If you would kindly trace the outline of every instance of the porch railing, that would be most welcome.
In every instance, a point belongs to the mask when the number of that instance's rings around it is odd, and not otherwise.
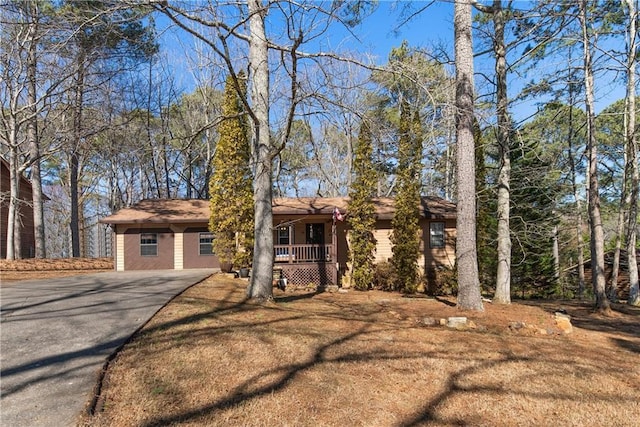
[[[332,245],[328,244],[294,244],[292,245],[274,245],[274,259],[276,263],[292,263],[315,262],[324,262],[331,261],[332,249]]]

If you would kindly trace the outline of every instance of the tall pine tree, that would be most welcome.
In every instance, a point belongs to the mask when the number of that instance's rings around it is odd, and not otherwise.
[[[351,278],[354,288],[361,290],[368,290],[373,281],[375,240],[372,232],[375,224],[375,208],[371,198],[375,196],[377,176],[372,159],[373,153],[371,132],[364,118],[361,126],[358,140],[354,155],[354,166],[355,175],[350,194],[349,212],[348,221],[351,228],[350,235],[350,258],[352,265],[352,273]]]
[[[254,215],[252,181],[250,162],[250,149],[247,124],[241,97],[246,95],[246,81],[243,74],[235,81],[231,75],[226,81],[222,111],[223,119],[218,127],[219,139],[213,161],[214,171],[210,181],[211,213],[209,228],[215,235],[213,249],[222,264],[231,263],[238,267],[247,267],[251,259],[253,244]]]

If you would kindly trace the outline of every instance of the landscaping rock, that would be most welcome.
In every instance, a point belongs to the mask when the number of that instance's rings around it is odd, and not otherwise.
[[[570,319],[570,315],[560,312],[555,312],[555,322],[557,326],[562,332],[564,334],[569,334],[573,332],[573,328]]]
[[[434,326],[438,326],[441,324],[440,323],[439,319],[434,318],[430,317],[426,317],[422,319],[422,324],[425,326],[433,327]]]
[[[462,329],[467,327],[467,318],[465,317],[449,317],[447,320],[447,327],[452,328],[458,329]]]
[[[510,322],[509,325],[509,329],[513,331],[517,331],[526,327],[526,322],[516,321],[514,322]]]

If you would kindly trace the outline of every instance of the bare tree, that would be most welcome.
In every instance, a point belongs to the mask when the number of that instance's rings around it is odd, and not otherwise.
[[[24,103],[21,103],[27,86],[25,75],[25,50],[29,47],[30,37],[29,27],[24,16],[15,10],[15,25],[10,25],[10,10],[3,8],[0,12],[4,22],[0,49],[1,61],[0,92],[2,99],[0,130],[0,142],[8,158],[10,178],[10,190],[8,195],[2,195],[2,199],[8,199],[8,219],[6,231],[6,259],[21,258],[21,248],[19,243],[20,193],[20,176],[19,165],[21,152],[24,148],[24,144],[20,140],[20,128],[26,125]]]
[[[581,0],[579,7],[579,16],[582,32],[585,100],[587,127],[587,147],[589,163],[588,176],[588,209],[589,213],[591,238],[590,242],[591,256],[592,284],[596,300],[595,304],[597,309],[603,311],[609,310],[609,302],[606,295],[605,286],[604,259],[604,235],[600,207],[600,197],[599,193],[597,143],[596,137],[594,103],[594,84],[592,64],[592,47],[590,41],[588,7],[587,0]]]
[[[370,74],[367,70],[354,64],[333,62],[330,68],[317,63],[306,67],[309,71],[316,69],[317,73],[312,73],[313,79],[300,82],[303,92],[307,94],[298,107],[297,116],[303,118],[295,120],[292,130],[289,143],[276,160],[278,190],[280,194],[284,194],[285,186],[297,194],[331,196],[346,195],[351,185],[352,163],[357,137],[357,130],[364,114],[370,106],[367,97],[370,93],[364,89],[369,80]]]
[[[455,3],[454,14],[456,78],[457,136],[457,232],[456,258],[458,273],[458,293],[457,304],[460,309],[483,310],[478,273],[476,238],[475,178],[474,112],[474,82],[472,36],[472,9],[470,0],[463,0]]]
[[[253,143],[252,152],[255,168],[254,187],[255,209],[255,240],[253,266],[254,270],[247,291],[247,297],[258,300],[272,300],[273,235],[272,230],[273,219],[272,212],[272,173],[273,159],[279,150],[273,143],[270,134],[269,109],[270,105],[269,90],[269,78],[268,47],[264,21],[267,11],[260,0],[249,0],[248,6],[249,22],[249,70],[252,77],[251,94],[253,105]]]
[[[139,63],[148,59],[157,51],[153,32],[141,23],[145,12],[141,8],[130,7],[114,2],[100,2],[94,3],[76,2],[59,9],[57,17],[60,22],[60,33],[65,35],[65,55],[73,75],[68,88],[68,97],[66,101],[71,110],[71,124],[68,134],[68,145],[66,149],[68,168],[68,186],[70,193],[72,256],[76,257],[81,256],[81,231],[83,220],[81,177],[81,171],[88,144],[88,139],[103,130],[89,127],[90,118],[86,114],[90,95],[99,87],[123,69],[124,62],[115,60],[127,58]],[[95,67],[100,63],[104,67]]]
[[[511,126],[507,108],[508,104],[507,93],[506,50],[504,37],[506,14],[502,7],[501,0],[494,0],[492,13],[495,31],[494,47],[497,95],[497,128],[500,166],[497,185],[497,214],[498,218],[497,255],[496,291],[494,297],[495,302],[506,304],[510,303],[511,277],[511,242],[509,221],[510,217],[510,185],[511,165],[510,142]]]
[[[491,16],[494,28],[493,41],[493,53],[495,57],[497,136],[499,170],[497,184],[497,262],[496,283],[494,301],[498,303],[507,304],[511,303],[511,252],[510,205],[511,155],[510,151],[512,127],[508,112],[507,81],[507,66],[506,59],[507,49],[505,41],[505,31],[508,9],[503,8],[501,0],[494,0],[491,7],[485,7],[474,1],[475,7]]]
[[[46,257],[45,247],[42,186],[40,175],[40,162],[43,155],[38,130],[38,121],[44,117],[46,101],[65,78],[63,73],[47,76],[40,76],[40,69],[44,68],[41,63],[40,48],[46,33],[45,17],[38,2],[14,2],[3,7],[1,12],[3,24],[1,28],[0,43],[0,95],[3,107],[0,113],[0,145],[8,158],[10,166],[10,192],[8,198],[7,251],[6,256],[10,259],[21,256],[29,248],[21,248],[20,232],[23,204],[32,204],[35,230],[35,257]],[[20,177],[29,167],[31,171],[33,200],[19,200]],[[38,92],[38,85],[45,88]]]
[[[638,221],[638,203],[640,180],[638,164],[638,150],[636,130],[636,98],[635,94],[636,86],[637,54],[637,30],[636,25],[638,17],[637,0],[626,0],[629,26],[628,31],[629,41],[627,55],[627,90],[625,108],[626,133],[625,138],[626,152],[625,179],[628,183],[628,204],[629,208],[627,234],[627,249],[630,289],[628,304],[640,306],[640,295],[636,247]]]
[[[39,33],[40,10],[38,2],[28,2],[26,6],[28,10],[29,20],[29,27],[28,32],[29,43],[27,51],[27,103],[29,110],[27,129],[27,141],[29,148],[29,155],[31,163],[31,177],[35,246],[35,258],[46,258],[45,232],[43,198],[41,174],[40,142],[38,132],[38,120],[37,71],[38,67],[37,48]]]
[[[273,161],[287,144],[296,115],[297,108],[305,94],[301,93],[300,61],[319,62],[324,58],[340,59],[337,55],[330,53],[309,54],[299,50],[304,42],[313,40],[326,32],[331,22],[338,18],[337,9],[344,6],[339,2],[329,3],[327,11],[322,3],[298,3],[279,1],[267,3],[257,0],[250,0],[245,4],[221,2],[187,5],[185,9],[165,2],[152,2],[153,6],[166,15],[178,26],[208,46],[222,58],[229,73],[236,82],[236,91],[241,89],[237,81],[238,70],[245,66],[248,68],[249,98],[245,106],[252,128],[251,159],[254,178],[255,232],[252,275],[247,290],[248,298],[262,301],[272,299],[273,234],[272,213]],[[286,24],[283,39],[267,33],[265,26],[268,15]],[[282,121],[277,127],[270,124],[270,111],[276,104],[279,108]],[[288,89],[277,98],[272,96],[272,91],[279,91],[283,81]],[[232,54],[239,44],[249,48],[237,50],[238,56]],[[244,58],[241,53],[248,50],[248,57]],[[270,52],[274,52],[278,57],[270,57]],[[272,73],[275,68],[280,74]],[[306,19],[297,19],[304,15]]]

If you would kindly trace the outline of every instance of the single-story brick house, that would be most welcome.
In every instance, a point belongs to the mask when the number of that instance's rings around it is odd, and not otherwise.
[[[115,238],[114,262],[116,271],[153,269],[221,268],[216,255],[211,253],[211,244],[215,236],[207,230],[210,209],[208,200],[147,199],[129,208],[123,209],[99,221],[112,226]],[[348,221],[335,220],[336,208],[341,215],[348,215],[348,197],[331,198],[275,198],[273,205],[274,269],[279,269],[291,284],[339,285],[341,279],[348,270]],[[441,266],[453,267],[455,260],[455,237],[456,209],[455,204],[436,197],[422,197],[420,205],[420,223],[422,228],[420,266],[426,276]],[[374,234],[376,241],[375,261],[380,262],[391,259],[391,220],[395,212],[393,198],[379,198],[374,200],[377,219]]]

